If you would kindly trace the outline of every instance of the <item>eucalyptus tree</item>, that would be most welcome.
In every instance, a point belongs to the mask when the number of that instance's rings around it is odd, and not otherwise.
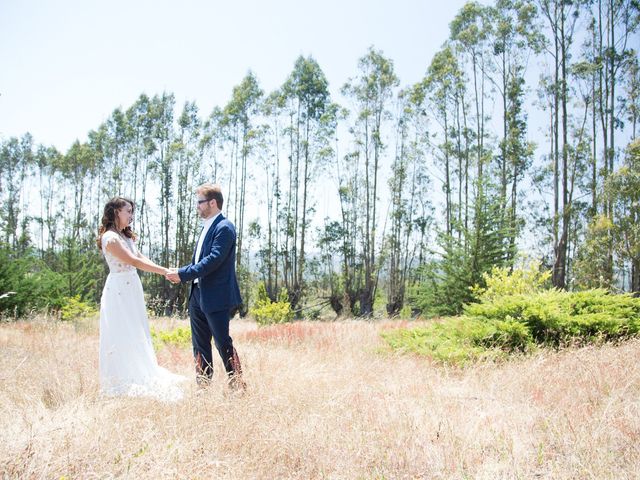
[[[161,205],[169,207],[167,221],[171,226],[169,241],[162,246],[161,255],[163,265],[183,265],[190,262],[197,231],[197,219],[193,211],[193,186],[200,183],[202,155],[202,149],[200,148],[201,124],[196,104],[192,102],[185,102],[183,109],[171,134],[171,139],[166,154],[167,173],[162,178],[165,183],[164,192],[169,188],[173,198],[163,198]],[[168,316],[177,307],[186,308],[186,289],[181,286],[174,286],[165,280],[161,279],[159,295],[161,301],[154,306]],[[166,225],[162,232],[167,232]]]
[[[640,141],[636,138],[628,144],[623,164],[608,176],[603,183],[602,193],[613,207],[613,215],[609,216],[606,212],[601,212],[591,218],[585,238],[579,245],[578,256],[575,267],[576,281],[579,287],[594,288],[606,288],[612,290],[627,289],[637,294],[640,290]],[[608,268],[609,256],[609,248],[613,248],[618,268],[616,278],[611,278],[602,274]]]
[[[461,111],[459,102],[464,101],[464,73],[460,70],[456,56],[450,45],[447,44],[438,52],[434,56],[428,69],[427,74],[421,84],[415,88],[413,94],[416,99],[420,99],[428,109],[439,128],[431,133],[435,138],[439,138],[440,142],[435,144],[436,157],[442,165],[444,169],[442,189],[445,195],[445,230],[448,236],[453,234],[454,225],[455,207],[453,199],[455,161],[457,156],[458,192],[458,230],[461,225],[463,182],[468,182],[468,158],[465,154],[469,148],[463,150],[461,124],[459,117]],[[465,158],[466,169],[462,167],[463,156]],[[468,186],[465,190],[465,203],[469,203],[466,197]],[[420,95],[421,99],[415,96]]]
[[[627,103],[626,105],[627,119],[631,124],[631,139],[637,139],[637,133],[638,121],[640,117],[640,62],[636,56],[630,61],[626,86],[626,93]]]
[[[195,240],[197,219],[193,213],[193,190],[189,187],[198,183],[202,175],[201,166],[202,160],[200,144],[201,138],[201,121],[198,115],[198,108],[194,102],[185,102],[184,108],[178,120],[177,134],[172,147],[173,158],[176,163],[176,171],[177,189],[174,203],[176,211],[176,234],[175,257],[172,261],[180,265],[190,262],[193,244]]]
[[[631,264],[631,277],[630,288],[632,292],[640,292],[640,140],[636,139],[628,145],[624,164],[607,178],[605,185],[605,193],[609,198],[615,210],[614,221],[612,225],[613,242],[615,250],[620,257]]]
[[[110,167],[108,164],[107,155],[105,152],[108,148],[107,144],[109,143],[107,127],[104,121],[97,129],[89,131],[87,137],[87,143],[94,153],[97,158],[97,162],[95,170],[95,181],[90,193],[90,197],[87,202],[89,206],[88,212],[89,218],[92,218],[96,233],[102,213],[105,197],[111,196],[117,194],[109,190]]]
[[[491,119],[485,108],[485,103],[488,97],[488,86],[496,69],[491,44],[493,29],[492,9],[470,1],[463,7],[450,24],[450,39],[456,50],[462,68],[470,72],[472,88],[469,100],[473,106],[473,114],[467,128],[474,128],[473,133],[475,144],[472,150],[475,158],[475,177],[472,182],[474,194],[471,204],[473,205],[473,227],[466,226],[461,236],[464,241],[463,247],[468,256],[469,280],[476,283],[482,279],[481,274],[491,267],[491,262],[503,260],[500,257],[509,255],[505,242],[511,229],[496,225],[496,214],[502,218],[502,210],[496,210],[496,197],[491,188],[494,182],[489,170],[492,152],[488,142],[489,134],[486,123]],[[449,245],[444,250],[453,252]],[[456,285],[460,286],[459,280]]]
[[[304,281],[307,245],[307,234],[314,201],[311,196],[312,183],[331,153],[329,147],[335,131],[335,115],[330,103],[327,79],[317,62],[311,57],[305,58],[301,56],[296,61],[293,70],[281,88],[291,120],[288,131],[290,152],[289,188],[287,206],[287,225],[292,236],[290,248],[285,248],[285,264],[284,281],[288,291],[291,304],[294,309],[299,305],[305,288]]]
[[[450,37],[453,44],[461,55],[461,63],[470,63],[473,90],[472,98],[475,109],[474,125],[475,129],[476,177],[475,181],[476,197],[476,211],[474,215],[476,223],[480,216],[478,209],[482,207],[486,180],[484,176],[488,153],[485,149],[485,141],[487,136],[486,127],[487,116],[485,111],[486,89],[486,83],[491,65],[488,59],[487,44],[491,26],[490,22],[489,9],[476,2],[469,2],[463,6],[450,25]]]
[[[363,282],[359,297],[361,315],[368,316],[373,313],[373,303],[379,278],[380,260],[377,245],[379,220],[379,193],[378,188],[380,168],[386,146],[383,140],[385,124],[391,117],[388,109],[394,95],[394,89],[400,83],[394,72],[392,61],[371,46],[366,55],[359,60],[358,65],[360,72],[359,76],[351,80],[343,87],[342,92],[354,101],[356,118],[352,130],[356,147],[355,155],[362,157],[362,170],[358,172],[359,178],[363,183],[359,198],[362,214],[359,218],[361,237],[360,253],[363,265]]]
[[[21,250],[30,247],[33,242],[31,236],[31,230],[30,226],[31,218],[30,205],[32,200],[25,189],[22,193],[19,198],[14,200],[17,204],[20,200],[21,219],[19,223],[19,245]],[[21,184],[28,189],[30,183],[29,181],[33,174],[33,170],[35,165],[35,150],[36,146],[33,143],[33,139],[29,133],[22,136],[21,143],[22,154],[24,158],[22,164],[19,174]]]
[[[506,252],[509,261],[513,261],[516,250],[516,241],[522,225],[522,221],[518,211],[520,188],[521,182],[532,163],[535,149],[535,144],[527,139],[527,115],[524,103],[524,78],[513,78],[508,85],[507,95],[509,108],[506,114],[507,136],[504,140],[504,146],[503,151],[506,156],[508,169],[506,180],[510,181],[510,190],[507,195],[510,199],[510,206],[505,205],[506,198],[501,194],[501,208],[504,228],[507,233]]]
[[[363,235],[361,211],[361,189],[361,178],[362,164],[360,152],[356,151],[342,156],[336,155],[335,172],[338,182],[338,190],[340,210],[340,221],[338,226],[328,222],[321,236],[324,244],[339,242],[337,249],[340,253],[341,259],[341,278],[343,283],[344,299],[348,304],[350,314],[361,315],[361,310],[357,305],[364,286],[364,252],[360,252],[363,243],[362,239]],[[339,298],[335,298],[334,302],[340,310],[344,307]],[[338,311],[334,305],[334,310]]]
[[[203,168],[199,178],[198,182],[203,183],[207,181],[219,182],[219,178],[221,171],[221,163],[217,153],[224,147],[225,135],[223,125],[223,112],[220,107],[215,106],[202,125],[202,134],[200,139],[199,148],[201,152],[202,162]]]
[[[423,233],[418,227],[428,214],[425,208],[430,204],[420,200],[427,199],[430,182],[426,172],[426,152],[428,133],[423,107],[424,99],[424,89],[419,85],[402,90],[399,95],[399,113],[397,117],[396,152],[391,167],[391,175],[388,181],[391,195],[391,229],[387,237],[388,249],[387,301],[386,310],[389,315],[397,315],[404,305],[406,292],[408,285],[410,269],[417,267],[417,260],[421,243],[416,237],[416,233]],[[447,223],[450,223],[450,197],[447,202]],[[449,175],[449,165],[446,161],[447,182]],[[450,190],[445,189],[445,195],[450,196]]]
[[[249,159],[252,152],[256,131],[254,127],[255,119],[259,111],[263,93],[253,72],[249,72],[239,84],[233,88],[232,97],[228,104],[224,107],[222,125],[227,128],[232,147],[228,176],[229,186],[227,190],[228,206],[234,210],[234,218],[237,230],[237,265],[239,269],[244,268],[244,258],[243,241],[249,172],[247,168]]]
[[[616,154],[616,130],[621,130],[624,124],[620,115],[620,110],[617,106],[617,94],[619,85],[623,80],[625,73],[637,58],[637,54],[629,45],[629,41],[638,30],[640,5],[634,0],[599,0],[597,4],[594,16],[595,29],[594,44],[598,68],[597,93],[594,103],[598,112],[602,136],[603,154],[602,170],[604,179],[614,171]],[[604,211],[615,223],[613,201],[611,196],[602,196],[606,200],[603,206]],[[609,243],[609,273],[613,277],[614,248],[613,243]],[[633,46],[637,48],[637,40]]]
[[[572,65],[572,76],[576,79],[575,86],[581,101],[590,119],[590,132],[591,150],[589,166],[590,176],[588,187],[591,199],[588,215],[592,220],[598,213],[598,204],[602,198],[599,186],[598,146],[599,142],[597,104],[596,100],[598,89],[599,65],[597,47],[598,43],[595,18],[592,17],[587,26],[587,34],[584,40],[580,59]]]
[[[284,139],[282,122],[286,104],[286,99],[279,88],[269,94],[262,105],[262,113],[266,120],[265,131],[263,137],[263,153],[261,165],[264,169],[264,188],[260,188],[264,193],[264,200],[266,208],[266,230],[263,247],[260,252],[261,259],[263,266],[263,279],[267,294],[272,301],[276,301],[279,295],[280,275],[282,271],[280,258],[285,256],[287,252],[280,252],[280,247],[283,241],[281,234],[281,208],[283,194],[281,164],[281,156],[284,149],[282,143]]]
[[[629,42],[637,31],[640,18],[639,14],[640,6],[636,0],[598,0],[594,5],[593,20],[594,40],[593,44],[594,52],[594,61],[598,75],[595,103],[600,121],[600,129],[602,136],[603,153],[602,170],[605,180],[609,173],[613,172],[616,153],[615,144],[615,131],[621,129],[623,125],[617,106],[619,84],[623,82],[624,74],[637,60],[637,52],[631,48]],[[604,211],[611,216],[610,205],[604,205]],[[637,42],[633,46],[637,48]]]
[[[55,253],[50,264],[53,270],[60,274],[64,288],[64,295],[70,297],[79,295],[83,298],[90,298],[95,301],[99,298],[97,284],[103,271],[102,263],[98,259],[94,241],[96,234],[96,219],[90,217],[95,214],[89,200],[94,199],[101,162],[100,153],[92,143],[76,141],[60,159],[59,166],[61,181],[58,185],[64,192],[59,205],[62,211],[61,219],[64,229],[54,247]]]
[[[53,147],[47,147],[40,145],[37,149],[34,156],[35,164],[37,170],[39,201],[39,214],[36,218],[39,228],[40,237],[39,248],[41,257],[44,258],[47,252],[52,251],[56,241],[57,228],[60,211],[56,208],[54,212],[55,201],[58,197],[59,192],[55,186],[59,181],[58,174],[59,176],[60,153]]]
[[[174,95],[165,93],[161,95],[155,95],[151,100],[149,106],[149,113],[152,127],[148,152],[152,153],[152,162],[150,167],[159,183],[160,230],[159,235],[161,240],[160,249],[160,262],[164,265],[170,265],[170,252],[174,214],[172,209],[175,185],[175,176],[171,146],[174,140],[174,113],[175,99]],[[163,277],[159,278],[163,289],[167,286],[167,280]]]
[[[108,176],[109,184],[106,186],[113,195],[131,196],[131,192],[126,189],[131,186],[128,173],[129,173],[125,155],[130,132],[126,116],[121,108],[116,108],[109,117],[106,122],[106,132],[108,140],[103,151],[103,161],[106,168],[108,168]]]
[[[94,184],[93,180],[96,176],[96,171],[99,161],[95,151],[89,144],[75,141],[61,160],[61,173],[65,182],[72,190],[71,198],[65,202],[65,210],[68,216],[65,220],[68,226],[66,235],[76,242],[83,241],[85,231],[88,226],[85,208],[85,197],[91,197],[91,190]]]
[[[332,220],[325,218],[323,228],[319,231],[318,246],[321,250],[326,270],[330,276],[329,282],[330,292],[330,303],[337,316],[341,314],[346,306],[349,314],[356,315],[360,313],[357,305],[359,294],[362,288],[363,264],[362,255],[358,255],[358,247],[361,237],[359,227],[360,213],[361,159],[358,151],[340,155],[338,147],[338,138],[336,138],[332,168],[332,176],[338,185],[338,194],[339,220]],[[338,121],[344,123],[349,117],[350,112],[345,108],[341,108],[336,111]],[[333,277],[333,262],[339,262],[340,268],[336,278]]]
[[[0,151],[0,192],[3,193],[0,214],[0,219],[4,236],[4,242],[12,248],[22,251],[26,246],[28,235],[28,212],[25,208],[25,182],[34,159],[33,144],[33,137],[28,133],[19,138],[12,137],[2,143]]]
[[[492,47],[497,78],[489,77],[497,89],[502,105],[502,139],[500,143],[501,153],[498,157],[499,163],[500,195],[503,220],[512,232],[508,240],[510,247],[507,251],[515,251],[515,245],[518,228],[518,187],[531,163],[534,149],[532,144],[527,141],[527,116],[524,109],[525,89],[525,76],[530,57],[541,52],[544,39],[541,34],[537,19],[537,9],[532,0],[498,0],[494,6],[489,8],[488,16],[492,19],[489,40]]]
[[[584,12],[585,0],[569,2],[565,0],[538,0],[538,4],[542,16],[545,20],[548,36],[552,40],[545,47],[552,59],[553,67],[549,88],[552,115],[551,119],[553,184],[554,195],[553,204],[553,239],[554,261],[552,277],[552,284],[558,288],[567,288],[567,252],[572,216],[573,189],[571,183],[570,147],[569,78],[571,63],[572,48],[576,28],[580,14]]]
[[[492,9],[481,5],[476,2],[469,2],[460,11],[450,25],[450,38],[458,54],[461,67],[470,72],[473,87],[470,97],[474,112],[470,123],[474,130],[475,144],[474,148],[476,169],[473,181],[474,196],[472,200],[473,208],[473,227],[465,228],[462,234],[464,252],[470,256],[465,267],[469,269],[469,273],[466,277],[471,283],[467,287],[482,281],[482,274],[490,269],[494,264],[498,264],[511,257],[512,241],[507,241],[516,234],[503,222],[503,209],[492,188],[495,183],[489,168],[493,153],[489,141],[489,134],[487,126],[490,117],[485,109],[485,102],[488,97],[488,83],[493,81],[492,77],[496,71],[494,50],[490,47],[493,36]],[[465,286],[460,280],[451,279],[459,289]],[[454,250],[450,245],[445,245],[445,250],[455,255]]]
[[[156,148],[153,138],[154,132],[154,114],[152,110],[152,100],[145,94],[141,94],[135,102],[126,111],[127,124],[130,131],[127,153],[127,167],[129,171],[132,185],[132,200],[136,203],[138,228],[142,234],[139,240],[140,247],[146,247],[151,238],[149,216],[148,193],[149,180],[153,163],[153,154]]]

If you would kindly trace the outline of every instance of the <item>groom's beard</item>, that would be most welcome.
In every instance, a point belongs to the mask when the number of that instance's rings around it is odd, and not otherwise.
[[[206,219],[211,217],[212,215],[213,217],[213,212],[211,208],[210,207],[205,210],[201,210],[198,212],[201,219]]]

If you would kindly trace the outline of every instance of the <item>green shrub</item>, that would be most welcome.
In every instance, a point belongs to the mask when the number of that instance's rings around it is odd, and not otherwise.
[[[504,354],[500,349],[487,347],[491,343],[491,339],[496,337],[496,330],[494,326],[488,323],[474,320],[465,322],[461,317],[450,317],[433,323],[425,327],[419,327],[386,331],[381,334],[386,342],[395,350],[425,355],[442,362],[457,364],[463,364],[470,360],[482,358],[496,358]]]
[[[480,301],[484,302],[509,295],[526,294],[541,291],[548,282],[551,277],[551,271],[544,271],[540,269],[540,262],[530,262],[527,268],[517,268],[512,270],[508,267],[493,267],[489,273],[484,273],[482,276],[486,286],[482,287],[476,286],[472,288],[473,293]]]
[[[420,312],[423,316],[430,317],[446,316],[459,314],[464,304],[473,301],[473,295],[469,286],[474,283],[471,277],[471,270],[465,260],[465,256],[461,250],[455,250],[449,253],[446,260],[429,262],[418,269],[418,280],[417,284],[409,288],[407,294],[407,302],[411,307]]]
[[[612,315],[627,318],[640,318],[640,303],[637,298],[629,294],[609,294],[605,289],[594,289],[578,292],[571,293],[571,314],[599,313],[607,312]]]
[[[578,292],[568,292],[556,290],[541,290],[545,275],[517,275],[514,281],[500,269],[494,270],[487,280],[487,288],[480,295],[480,303],[466,304],[463,316],[444,319],[424,327],[386,332],[382,335],[393,349],[428,355],[437,360],[455,363],[462,363],[475,358],[496,358],[512,352],[527,352],[539,345],[557,347],[569,344],[584,344],[623,339],[640,333],[640,299],[628,294],[611,294],[604,290],[597,289]],[[504,279],[504,285],[497,285],[498,278]]]
[[[155,347],[159,347],[161,344],[165,344],[177,346],[191,346],[191,331],[189,327],[183,327],[179,326],[172,330],[162,331],[158,331],[153,328],[150,331],[152,338]]]
[[[480,339],[479,345],[489,348],[497,348],[507,352],[514,352],[518,351],[523,352],[528,351],[534,344],[533,338],[530,330],[526,325],[508,317],[505,321],[488,322],[485,324],[493,326],[494,331]]]
[[[276,324],[290,322],[293,318],[293,313],[288,298],[288,293],[286,289],[282,289],[276,302],[274,302],[268,297],[264,283],[260,283],[258,287],[257,300],[253,309],[251,309],[251,314],[259,325],[263,325]]]
[[[89,303],[82,301],[79,295],[71,297],[65,297],[60,311],[62,320],[66,321],[91,317],[95,316],[97,314],[97,310],[95,306]]]
[[[402,319],[411,319],[413,315],[413,311],[410,305],[406,304],[402,307],[402,308],[399,313],[399,318]]]
[[[21,317],[35,311],[60,310],[65,301],[65,294],[69,295],[63,275],[51,270],[50,265],[42,260],[32,248],[22,252],[17,252],[10,248],[6,244],[0,243],[0,317],[13,318]]]
[[[603,290],[596,289],[579,292],[570,292],[551,290],[530,294],[509,295],[495,298],[491,301],[465,306],[465,314],[470,317],[481,318],[487,321],[504,321],[508,319],[514,320],[527,326],[536,342],[556,346],[565,343],[586,343],[596,339],[611,340],[639,333],[640,322],[640,299],[627,295],[610,294]]]

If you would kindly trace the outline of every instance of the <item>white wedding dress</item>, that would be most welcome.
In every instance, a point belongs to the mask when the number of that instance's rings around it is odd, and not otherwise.
[[[112,231],[106,231],[102,237],[102,250],[110,271],[105,284],[101,299],[100,312],[99,371],[101,393],[111,396],[147,396],[168,401],[174,401],[182,398],[183,392],[179,384],[187,378],[172,373],[158,366],[150,334],[148,320],[141,282],[135,267],[121,262],[106,250],[108,244],[119,241],[137,256],[137,250],[133,241]]]

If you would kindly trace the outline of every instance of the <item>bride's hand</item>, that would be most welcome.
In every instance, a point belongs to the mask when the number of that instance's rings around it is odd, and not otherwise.
[[[170,281],[175,284],[177,284],[181,282],[181,281],[176,268],[171,268],[173,269],[167,269],[167,272],[165,272],[165,277]]]

